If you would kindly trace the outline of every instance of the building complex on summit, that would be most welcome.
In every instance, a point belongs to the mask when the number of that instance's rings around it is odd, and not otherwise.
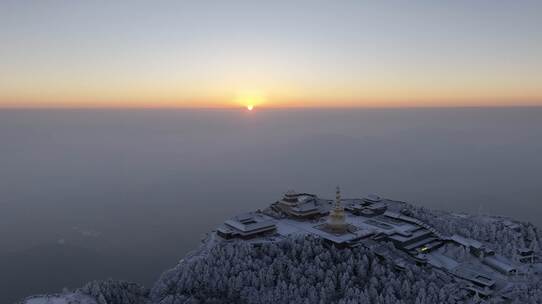
[[[298,193],[292,190],[287,191],[282,198],[263,210],[241,214],[226,221],[216,231],[217,235],[225,241],[233,239],[242,239],[254,243],[274,241],[293,236],[311,236],[323,239],[327,244],[340,248],[352,248],[358,246],[366,246],[383,259],[390,260],[399,272],[409,263],[442,271],[452,275],[475,297],[483,298],[500,296],[505,297],[508,284],[519,278],[532,264],[540,262],[538,256],[530,249],[519,249],[514,259],[507,258],[496,253],[481,242],[456,235],[445,235],[433,227],[410,214],[405,202],[382,198],[373,194],[362,198],[342,199],[340,188],[336,187],[335,200],[324,199],[310,193]],[[465,252],[461,259],[449,252]],[[508,227],[514,229],[515,222],[507,222]]]

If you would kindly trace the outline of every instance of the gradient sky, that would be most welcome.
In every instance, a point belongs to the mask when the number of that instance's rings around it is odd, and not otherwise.
[[[302,106],[429,106],[542,105],[542,1],[276,1],[37,1],[2,0],[0,4],[0,107],[229,107],[251,102],[267,107]]]

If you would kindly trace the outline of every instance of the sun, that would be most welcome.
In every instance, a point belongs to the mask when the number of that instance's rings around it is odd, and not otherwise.
[[[249,111],[252,111],[257,107],[263,104],[265,100],[262,93],[253,91],[249,91],[247,92],[239,93],[235,99],[236,104],[245,108]]]

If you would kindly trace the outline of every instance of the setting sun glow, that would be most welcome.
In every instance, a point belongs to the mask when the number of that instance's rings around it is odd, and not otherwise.
[[[339,4],[330,1],[317,5],[308,2],[294,6],[288,1],[218,1],[214,3],[203,1],[165,1],[168,5],[147,1],[117,0],[107,6],[94,1],[31,1],[0,1],[0,40],[2,44],[0,59],[0,108],[226,108],[248,110],[250,104],[257,110],[277,108],[385,107],[542,106],[542,34],[541,1],[452,1],[446,4],[417,1],[405,4],[357,1],[344,1]]]
[[[255,107],[263,104],[264,103],[264,99],[263,94],[250,91],[252,92],[246,92],[238,94],[235,100],[238,104],[244,107],[249,111],[252,111]]]

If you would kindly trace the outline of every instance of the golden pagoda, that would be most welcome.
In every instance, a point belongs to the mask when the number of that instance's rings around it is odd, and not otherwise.
[[[341,203],[341,197],[340,188],[341,187],[337,186],[336,191],[336,197],[334,205],[329,214],[328,218],[327,227],[331,232],[336,233],[345,233],[347,230],[347,225],[345,219],[345,214],[344,209]]]

